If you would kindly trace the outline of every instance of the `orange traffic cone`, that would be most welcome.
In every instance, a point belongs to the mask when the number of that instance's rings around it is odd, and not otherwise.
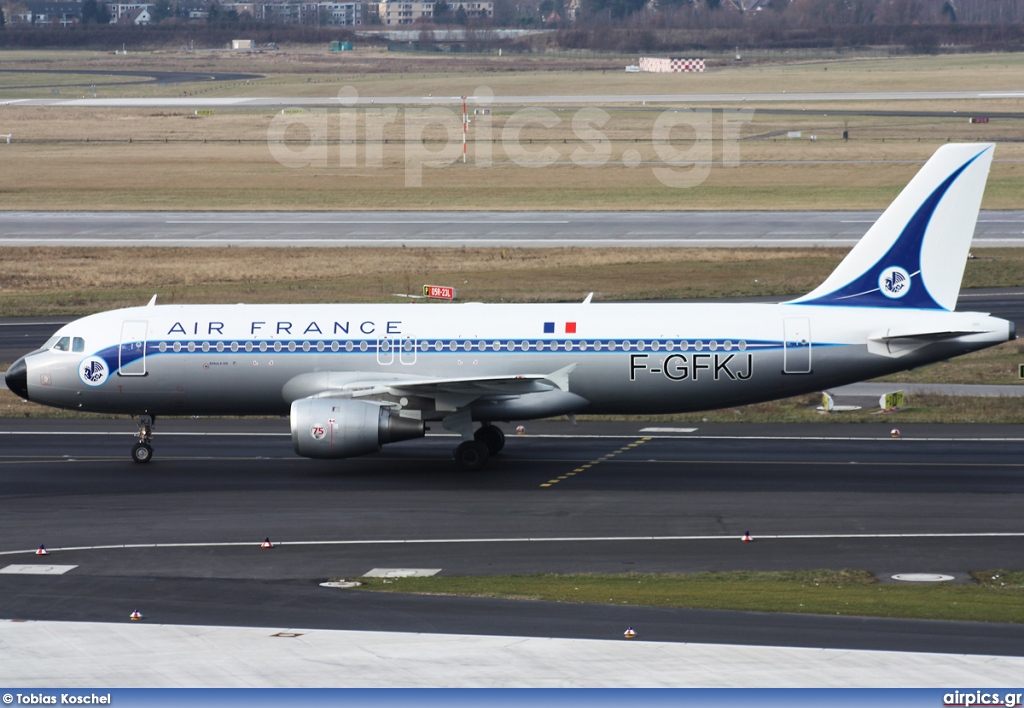
[[[628,627],[624,634],[624,638],[628,639],[632,639],[636,637],[636,632],[632,627]]]
[[[143,619],[143,617],[141,613],[136,609],[131,613],[130,618],[133,621],[137,621]]]
[[[35,553],[36,556],[44,556],[49,554],[49,553],[46,549],[44,544],[41,544],[39,548]]]
[[[266,537],[264,541],[262,543],[260,548],[269,549],[274,547],[270,540],[269,541],[269,537]]]
[[[741,540],[742,542],[747,543],[753,542],[753,540],[749,533],[749,531],[745,531],[745,532]]]

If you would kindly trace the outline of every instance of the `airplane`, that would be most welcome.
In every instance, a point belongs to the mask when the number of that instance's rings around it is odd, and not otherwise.
[[[423,437],[430,422],[462,436],[453,454],[460,469],[479,470],[505,446],[504,433],[495,423],[577,414],[667,414],[736,406],[819,391],[935,362],[1016,339],[1014,323],[981,313],[954,311],[994,149],[993,144],[950,144],[940,147],[825,281],[807,295],[777,304],[592,303],[550,304],[297,304],[157,305],[155,295],[148,305],[93,314],[62,326],[41,348],[20,358],[5,374],[6,386],[25,400],[59,408],[133,416],[140,430],[131,457],[140,464],[152,460],[153,423],[159,416],[289,416],[294,450],[300,457],[340,459],[378,452],[383,445]]]

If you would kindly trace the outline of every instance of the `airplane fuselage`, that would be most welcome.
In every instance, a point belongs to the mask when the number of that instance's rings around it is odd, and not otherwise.
[[[644,304],[444,305],[169,305],[133,308],[92,315],[65,326],[55,336],[72,342],[67,351],[50,348],[26,356],[28,399],[40,404],[93,412],[162,415],[286,415],[293,400],[334,391],[339,395],[370,395],[425,420],[440,419],[451,409],[442,395],[436,404],[383,390],[362,393],[347,372],[399,385],[424,378],[477,379],[530,373],[541,375],[571,367],[564,390],[545,390],[543,396],[497,390],[472,404],[475,420],[506,420],[583,412],[599,414],[660,414],[733,406],[816,391],[950,358],[1013,338],[1013,324],[981,313],[778,304]],[[886,335],[913,331],[966,333],[905,346]],[[449,396],[457,406],[459,392],[455,386]]]

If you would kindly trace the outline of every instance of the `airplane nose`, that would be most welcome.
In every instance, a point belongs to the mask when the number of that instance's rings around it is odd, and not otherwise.
[[[23,356],[11,366],[6,373],[5,380],[7,387],[13,392],[23,399],[28,400],[27,375],[27,366],[25,358]]]

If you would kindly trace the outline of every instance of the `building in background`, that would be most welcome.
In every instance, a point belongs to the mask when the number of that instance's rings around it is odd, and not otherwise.
[[[43,0],[28,0],[5,7],[6,20],[13,25],[58,26],[64,27],[78,23],[81,18],[81,2],[54,2]]]
[[[400,25],[432,20],[434,8],[434,0],[424,1],[395,1],[385,0],[378,3],[378,11],[381,24],[386,25]]]
[[[264,3],[245,3],[252,7],[252,14],[256,19],[288,25],[325,26],[355,26],[364,24],[364,2],[336,2],[322,0],[318,2],[288,2],[284,1]],[[239,15],[243,11],[238,9]]]
[[[493,18],[494,12],[494,1],[467,2],[454,1],[447,3],[452,13],[456,13],[463,10],[468,20],[477,20]]]
[[[141,15],[138,11],[143,10],[151,11],[155,3],[137,2],[112,2],[106,4],[107,11],[110,17],[111,24],[141,24],[148,23],[150,19],[149,12],[146,13],[144,22],[133,21]]]

